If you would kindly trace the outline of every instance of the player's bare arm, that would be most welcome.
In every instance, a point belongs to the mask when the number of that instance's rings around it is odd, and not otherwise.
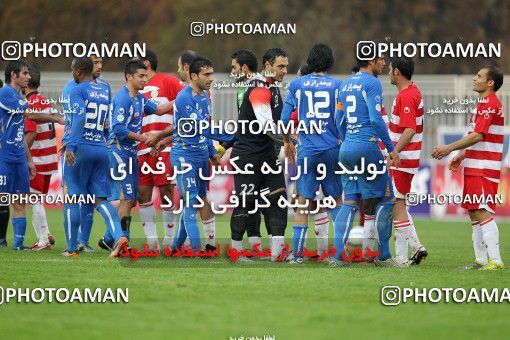
[[[483,139],[483,133],[473,132],[461,139],[453,143],[446,145],[442,145],[435,148],[432,154],[432,157],[439,160],[449,155],[452,151],[464,149],[475,144]]]
[[[35,177],[36,173],[36,168],[34,162],[33,162],[29,147],[27,143],[26,138],[24,142],[26,152],[27,162],[29,168],[29,172],[30,180],[31,180]]]
[[[399,153],[411,142],[412,137],[416,134],[416,130],[411,128],[405,128],[405,129],[400,138],[398,142],[395,146],[395,150]]]

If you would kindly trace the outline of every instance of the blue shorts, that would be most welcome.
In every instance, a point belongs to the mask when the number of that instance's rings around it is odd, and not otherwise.
[[[71,166],[66,163],[63,169],[64,187],[64,193],[71,195],[94,195],[99,198],[108,198],[110,195],[110,185],[111,187],[109,158],[107,149],[105,145],[100,145],[80,144],[75,154],[75,164]]]
[[[111,180],[111,194],[108,199],[109,201],[120,200],[136,200],[138,192],[138,159],[136,155],[129,156],[124,154],[121,154],[115,151],[109,151],[108,154],[109,155],[110,167],[109,175]],[[121,164],[124,164],[124,168],[125,174],[118,171]],[[119,178],[124,177],[123,180]],[[129,164],[131,159],[131,165]]]
[[[202,160],[198,160],[180,155],[178,156],[171,152],[171,164],[178,170],[184,170],[183,163],[187,163],[191,165],[191,170],[185,173],[176,175],[176,182],[180,198],[184,200],[187,196],[191,204],[197,195],[198,196],[205,199],[207,192],[207,181],[200,178],[199,174],[200,168],[203,176],[209,176],[209,163],[208,159]]]
[[[339,147],[337,146],[312,156],[300,157],[298,152],[297,164],[296,165],[301,168],[301,175],[296,181],[296,190],[297,194],[308,199],[314,199],[319,188],[320,185],[325,196],[332,196],[333,198],[337,198],[341,197],[342,191],[342,185],[341,176],[334,172],[339,169],[338,160]],[[317,168],[318,164],[324,164],[326,174],[323,180],[319,180],[316,178],[324,176],[318,173]],[[306,162],[307,173],[303,174],[305,163]]]
[[[377,171],[382,171],[385,159],[377,143],[362,143],[344,142],[341,146],[339,154],[339,160],[347,169],[352,171],[356,165],[361,172],[362,166],[361,160],[364,158],[365,170],[362,174],[342,174],[342,184],[345,196],[360,194],[363,199],[376,198],[381,198],[388,199],[393,198],[393,190],[388,166],[384,173],[378,174],[372,180],[373,175],[367,171],[369,164],[375,164]],[[373,168],[370,168],[374,174]]]
[[[30,193],[29,176],[29,172],[28,165],[26,160],[18,163],[14,163],[6,162],[2,160],[0,163],[0,193]]]

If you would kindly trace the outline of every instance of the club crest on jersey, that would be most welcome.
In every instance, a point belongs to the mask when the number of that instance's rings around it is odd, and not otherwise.
[[[120,123],[121,122],[124,120],[124,116],[125,110],[124,108],[119,108],[118,113],[119,113],[117,117],[117,119]]]
[[[409,112],[410,114],[410,108],[406,106],[404,109],[404,113],[408,114]]]

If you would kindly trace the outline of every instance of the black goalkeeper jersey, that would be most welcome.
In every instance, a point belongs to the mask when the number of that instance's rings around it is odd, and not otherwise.
[[[244,157],[248,156],[253,157],[267,157],[268,160],[277,157],[274,140],[262,132],[258,134],[254,134],[248,127],[250,121],[259,120],[263,128],[266,121],[272,119],[276,124],[280,119],[283,103],[280,92],[279,87],[274,84],[271,79],[254,78],[248,83],[248,87],[244,94],[239,110],[238,122],[246,121],[244,135],[240,123],[236,135],[236,141],[232,150],[231,157],[240,156],[240,161],[250,161]]]

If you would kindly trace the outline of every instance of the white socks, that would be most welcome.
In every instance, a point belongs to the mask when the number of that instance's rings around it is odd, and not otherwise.
[[[216,247],[215,236],[215,219],[214,215],[211,219],[207,220],[202,220],[203,236],[204,234],[205,245],[209,245],[215,247]]]
[[[367,247],[368,248],[373,251],[375,250],[375,246],[377,242],[378,238],[377,229],[376,231],[375,222],[375,215],[369,215],[365,214],[364,226],[363,227],[364,236],[362,242],[362,246],[363,252],[366,252]]]
[[[32,222],[38,241],[39,245],[41,246],[45,245],[49,243],[48,237],[49,231],[47,224],[47,220],[45,211],[44,207],[41,203],[37,203],[33,205],[33,209]]]
[[[409,237],[411,229],[411,224],[409,220],[405,220],[403,221],[394,221],[395,237],[395,248],[396,256],[399,260],[404,261],[408,261],[408,251]]]
[[[282,250],[284,246],[284,236],[273,236],[270,238],[271,242],[271,259],[274,263],[280,256]]]
[[[483,240],[486,246],[489,259],[498,264],[502,264],[502,260],[500,255],[499,244],[499,231],[496,223],[492,217],[485,221],[480,222],[480,226],[483,233]]]
[[[241,252],[243,249],[243,241],[241,240],[242,241],[237,241],[232,239],[231,241],[232,247],[232,248],[238,251],[239,252]]]
[[[156,214],[155,209],[152,202],[148,202],[150,203],[140,204],[139,211],[142,223],[143,228],[147,241],[147,243],[151,249],[159,249],[159,243],[156,225]]]
[[[176,220],[176,215],[172,212],[174,212],[173,208],[169,208],[171,209],[162,209],[162,215],[164,230],[164,235],[165,235],[162,243],[163,247],[172,245],[174,237]]]
[[[259,247],[259,249],[263,249],[262,245],[261,244],[261,237],[257,236],[250,236],[252,237],[248,237],[249,242],[251,250],[252,248],[253,250],[256,244],[260,244]]]
[[[424,248],[423,244],[420,241],[417,234],[414,224],[414,222],[411,216],[408,211],[408,216],[410,224],[408,233],[409,241],[409,245],[411,249],[412,254],[416,253],[420,248]]]
[[[317,241],[317,245],[318,255],[321,256],[324,250],[327,250],[328,246],[328,240],[329,218],[327,212],[324,212],[315,214],[314,218],[315,224],[314,228]]]
[[[481,264],[487,264],[488,260],[487,250],[483,240],[483,232],[479,222],[472,222],[472,238],[476,261]]]

